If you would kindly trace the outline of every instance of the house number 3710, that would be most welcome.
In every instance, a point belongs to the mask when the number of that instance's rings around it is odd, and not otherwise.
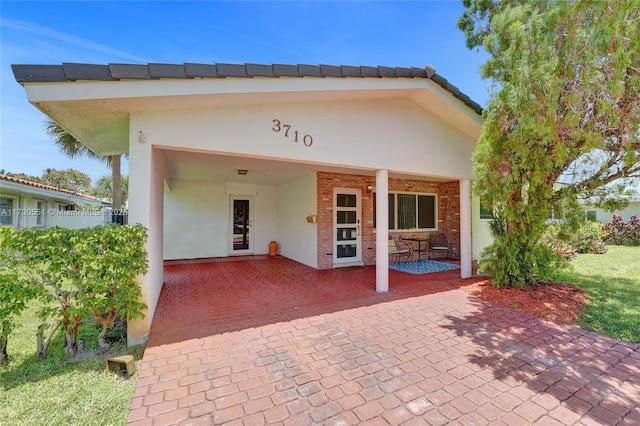
[[[277,133],[284,132],[284,137],[293,137],[294,142],[302,142],[305,146],[309,147],[313,144],[313,140],[312,136],[308,134],[300,135],[298,130],[292,128],[291,124],[286,124],[282,123],[279,119],[272,120],[273,125],[272,130]]]

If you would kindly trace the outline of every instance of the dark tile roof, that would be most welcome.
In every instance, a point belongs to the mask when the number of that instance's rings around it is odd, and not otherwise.
[[[264,77],[303,77],[336,78],[356,77],[377,78],[424,78],[429,79],[451,93],[478,114],[482,114],[482,107],[441,76],[437,74],[434,67],[428,64],[425,68],[408,67],[311,65],[305,64],[292,65],[282,64],[229,64],[225,63],[207,64],[188,63],[182,64],[163,64],[159,63],[139,64],[121,64],[113,63],[106,65],[64,63],[60,65],[12,65],[14,76],[19,83],[44,82],[59,82],[81,80],[98,80],[103,81],[127,79],[136,79],[145,80],[165,78],[177,78],[182,79],[239,77],[243,78]]]

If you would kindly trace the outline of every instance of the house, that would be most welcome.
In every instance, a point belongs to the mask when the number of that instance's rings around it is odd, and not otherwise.
[[[472,221],[479,213],[479,202],[471,203],[472,155],[481,130],[481,107],[429,66],[422,68],[314,65],[208,64],[90,64],[64,63],[60,65],[12,65],[15,78],[25,88],[29,101],[99,155],[129,154],[129,223],[141,223],[148,228],[149,273],[140,280],[148,310],[146,319],[129,324],[129,343],[145,341],[163,282],[163,260],[266,254],[271,240],[279,244],[279,254],[317,269],[376,264],[376,291],[388,291],[388,237],[425,237],[434,232],[447,234],[453,255],[461,260],[461,277],[471,276],[473,255]]]
[[[608,222],[612,220],[614,214],[621,216],[626,222],[634,215],[640,218],[640,197],[636,196],[626,196],[628,203],[627,207],[611,212],[586,202],[582,203],[582,208],[585,214],[586,220],[600,222]]]
[[[44,228],[58,226],[73,229],[99,225],[105,223],[105,217],[104,202],[92,196],[72,191],[0,174],[0,225],[20,228],[35,227],[40,227]],[[88,205],[92,208],[83,208]]]

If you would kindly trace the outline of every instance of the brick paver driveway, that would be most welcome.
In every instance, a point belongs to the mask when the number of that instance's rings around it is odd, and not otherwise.
[[[141,368],[129,418],[129,424],[283,424],[287,425],[412,424],[504,424],[509,425],[640,424],[640,347],[567,326],[561,326],[476,299],[445,284],[459,275],[457,271],[415,276],[391,271],[389,294],[375,294],[375,269],[317,271],[283,258],[258,260],[166,266],[166,280]]]

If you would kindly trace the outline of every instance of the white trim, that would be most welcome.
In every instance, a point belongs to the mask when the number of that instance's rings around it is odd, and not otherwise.
[[[254,229],[255,219],[255,197],[251,195],[231,194],[229,196],[229,224],[228,247],[229,255],[250,255],[254,254],[255,248],[255,233]],[[234,245],[233,241],[234,237],[234,209],[233,202],[236,200],[245,200],[249,202],[249,222],[248,245],[248,249],[234,249]]]
[[[440,98],[460,107],[469,117],[480,123],[481,117],[455,97],[428,79],[402,78],[305,78],[298,77],[290,78],[241,78],[228,77],[223,79],[214,78],[182,79],[99,81],[80,80],[72,82],[51,82],[46,84],[26,82],[22,83],[32,103],[73,100],[119,99],[146,98],[150,99],[163,97],[244,94],[264,93],[271,97],[281,96],[291,93],[320,96],[335,95],[345,93],[349,98],[353,98],[353,92],[369,92],[369,98],[376,98],[389,91],[394,96],[402,96],[407,97],[419,90],[424,90],[437,93]]]
[[[333,214],[332,232],[333,236],[333,246],[332,250],[333,254],[333,262],[334,266],[363,265],[362,240],[362,191],[359,189],[334,187],[332,200]],[[356,205],[353,209],[356,214],[356,240],[351,245],[355,244],[356,252],[354,257],[338,258],[337,248],[339,243],[337,235],[338,222],[337,221],[337,202],[336,195],[339,194],[356,195]],[[348,224],[342,224],[351,228],[354,225]],[[344,207],[340,207],[340,209],[351,209]]]

